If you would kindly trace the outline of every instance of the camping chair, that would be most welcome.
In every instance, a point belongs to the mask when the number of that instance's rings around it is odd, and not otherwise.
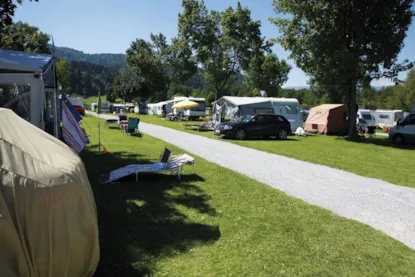
[[[136,182],[138,182],[138,173],[154,173],[169,172],[172,174],[176,173],[179,180],[181,180],[181,174],[184,165],[194,165],[194,158],[186,154],[182,154],[177,156],[172,156],[172,153],[169,149],[165,148],[164,149],[160,157],[160,161],[155,163],[149,164],[134,164],[123,167],[102,175],[101,175],[99,179],[99,183],[102,184],[111,183],[121,178],[134,174],[136,175]],[[171,157],[173,158],[170,160]]]
[[[137,118],[128,118],[128,120],[127,124],[124,125],[124,133],[127,134],[135,134],[138,129],[139,119]]]

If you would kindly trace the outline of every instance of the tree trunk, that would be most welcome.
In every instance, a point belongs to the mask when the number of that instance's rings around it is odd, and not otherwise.
[[[349,138],[354,139],[355,139],[357,135],[356,124],[357,112],[356,105],[357,107],[356,94],[356,79],[352,77],[351,77],[348,82],[349,86],[348,91],[348,126],[349,124],[348,130],[348,134]]]

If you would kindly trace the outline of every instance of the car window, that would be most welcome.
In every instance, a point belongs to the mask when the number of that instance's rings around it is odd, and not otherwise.
[[[363,119],[368,120],[372,120],[372,116],[369,114],[364,114],[363,117]]]
[[[263,115],[259,115],[255,117],[255,122],[265,122],[266,120],[264,116]]]
[[[285,122],[286,121],[284,117],[280,116],[277,116],[278,123],[279,122]]]
[[[408,117],[407,120],[408,123],[406,124],[411,125],[415,125],[415,115],[412,115]]]

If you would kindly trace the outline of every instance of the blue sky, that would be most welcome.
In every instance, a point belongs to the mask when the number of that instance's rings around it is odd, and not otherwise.
[[[149,39],[150,33],[163,33],[168,38],[174,37],[177,33],[177,17],[181,10],[181,0],[56,0],[39,0],[39,2],[30,2],[26,0],[21,7],[19,4],[15,14],[15,21],[22,21],[38,27],[43,31],[53,36],[56,45],[69,47],[89,53],[124,53],[132,41],[138,38]],[[262,34],[269,39],[278,36],[277,28],[267,20],[276,15],[271,6],[272,0],[240,0],[241,4],[250,7],[253,19],[262,21]],[[400,58],[415,61],[415,51],[410,51],[415,48],[415,28],[413,24],[408,31],[404,49],[400,53]],[[289,75],[289,81],[283,86],[307,86],[307,78],[303,71],[295,67],[293,60],[287,60],[293,67]],[[230,6],[236,6],[238,0],[204,0],[208,9],[223,10]],[[289,53],[277,44],[273,50],[280,58],[288,59]],[[371,85],[380,86],[391,84],[390,80],[376,80]],[[407,73],[401,73],[399,78],[405,78]]]

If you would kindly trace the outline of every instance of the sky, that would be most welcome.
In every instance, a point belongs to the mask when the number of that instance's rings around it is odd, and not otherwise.
[[[39,0],[39,2],[31,2],[27,0],[17,7],[14,19],[16,21],[22,21],[37,27],[43,32],[47,33],[53,37],[56,46],[65,46],[88,53],[125,53],[131,42],[138,38],[149,40],[151,33],[162,33],[169,39],[177,35],[177,23],[178,15],[181,11],[181,0],[55,0]],[[278,37],[277,27],[269,22],[269,18],[277,16],[271,5],[273,0],[240,0],[241,4],[250,8],[253,20],[260,20],[262,24],[261,30],[264,37],[271,38]],[[279,58],[286,59],[292,68],[289,74],[289,79],[283,87],[306,86],[308,78],[302,70],[296,67],[294,61],[288,58],[290,53],[284,50],[280,45],[275,45],[273,50]],[[415,46],[415,27],[413,23],[408,30],[405,45],[399,56],[400,60],[408,59],[415,61]],[[237,5],[238,0],[205,0],[206,8],[221,11],[228,7]],[[372,86],[383,86],[392,84],[390,80],[381,79],[372,82]],[[402,73],[398,76],[402,79],[406,78],[406,73]]]

